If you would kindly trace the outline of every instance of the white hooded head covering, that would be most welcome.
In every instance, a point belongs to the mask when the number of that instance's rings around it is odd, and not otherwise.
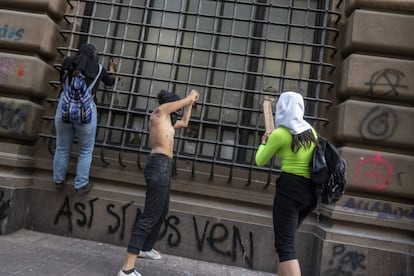
[[[282,93],[279,98],[276,107],[275,120],[275,124],[276,128],[282,126],[288,129],[291,134],[299,134],[311,128],[310,124],[304,120],[304,101],[302,95],[296,92],[291,91],[287,91]]]

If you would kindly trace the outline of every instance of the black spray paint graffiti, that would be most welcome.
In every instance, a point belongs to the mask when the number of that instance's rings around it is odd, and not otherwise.
[[[23,131],[25,122],[28,114],[26,106],[18,105],[11,103],[0,102],[0,127],[9,131],[11,131],[16,134],[19,134]]]
[[[68,231],[71,232],[73,231],[73,217],[72,219],[73,213],[70,204],[68,195],[66,196],[63,204],[55,218],[54,223],[56,226],[59,222],[59,220],[62,215],[68,219]],[[85,226],[87,219],[87,214],[85,213],[86,205],[81,202],[77,202],[74,204],[74,208],[77,212],[82,218],[83,219],[77,219],[76,221],[78,225],[82,227]],[[89,200],[89,205],[90,207],[88,228],[90,228],[92,224],[93,218],[94,209],[94,205],[93,203],[99,198],[96,198]]]
[[[4,191],[0,191],[0,235],[4,234],[3,233],[1,225],[2,221],[7,219],[8,215],[7,212],[11,204],[11,200],[4,200]]]
[[[165,221],[163,229],[161,230],[160,231],[158,238],[158,240],[162,240],[162,239],[167,236],[167,243],[170,247],[177,247],[180,245],[181,239],[181,234],[178,228],[176,227],[178,226],[180,222],[179,218],[173,215],[172,215],[168,217],[167,217]],[[169,232],[168,236],[167,235]]]
[[[9,209],[10,203],[10,199],[8,200],[3,200],[4,198],[4,191],[0,191],[0,222],[5,219],[7,218],[7,210]]]
[[[394,134],[398,124],[397,116],[395,111],[390,108],[376,106],[369,111],[365,116],[360,124],[359,131],[362,138],[367,140],[382,141],[390,137]]]
[[[223,249],[228,242],[230,237],[228,228],[223,223],[213,223],[209,229],[210,222],[206,221],[203,228],[202,233],[200,233],[199,226],[196,217],[193,216],[192,219],[194,227],[194,233],[198,251],[201,252],[204,250],[204,246],[206,242],[209,248],[221,256],[231,258],[233,262],[237,260],[238,253],[238,249],[240,246],[240,253],[247,265],[251,268],[253,267],[254,246],[253,245],[253,232],[250,231],[248,240],[249,250],[246,249],[241,236],[239,228],[233,225],[232,228],[231,243],[230,248]],[[181,233],[179,229],[180,219],[173,215],[168,217],[165,221],[163,229],[160,232],[158,239],[162,239],[167,236],[167,244],[171,247],[179,247],[181,240]]]
[[[407,89],[409,86],[399,84],[401,83],[401,78],[405,77],[405,73],[395,69],[387,68],[382,70],[376,71],[371,77],[370,81],[365,83],[365,85],[369,86],[369,90],[364,94],[370,96],[375,96],[376,87],[382,91],[385,89],[390,89],[379,96],[384,96],[392,93],[397,96],[399,95],[398,89]]]
[[[335,245],[332,249],[332,255],[329,261],[329,268],[323,272],[323,276],[351,276],[355,275],[359,276],[363,276],[367,275],[365,269],[366,271],[366,259],[365,255],[357,251],[348,251],[344,245]]]
[[[86,227],[89,229],[93,226],[94,212],[94,204],[100,198],[93,198],[88,201],[88,209],[86,204],[82,202],[76,202],[73,207],[74,211],[73,213],[70,202],[68,196],[66,196],[64,202],[56,216],[54,221],[54,225],[58,224],[61,217],[67,219],[68,231],[71,232],[73,231],[73,218],[81,216],[75,220],[78,227]],[[124,239],[126,219],[126,211],[128,207],[132,205],[133,201],[122,206],[120,215],[114,210],[115,206],[112,204],[108,204],[106,208],[108,213],[111,217],[115,218],[115,225],[108,225],[108,234],[114,234],[119,231],[119,239],[122,240]],[[142,213],[138,208],[137,214],[138,216]]]
[[[205,223],[201,237],[198,229],[198,225],[195,217],[193,217],[194,229],[196,237],[197,243],[197,247],[199,251],[203,251],[204,241],[206,240],[211,249],[222,256],[231,257],[234,262],[237,258],[237,250],[238,246],[240,246],[243,258],[247,264],[251,267],[253,266],[253,256],[254,252],[253,241],[253,232],[249,231],[249,242],[250,252],[249,257],[242,240],[239,229],[233,225],[232,240],[231,250],[223,250],[218,247],[219,244],[224,242],[228,240],[229,236],[229,231],[225,225],[220,223],[216,223],[212,225],[210,229],[209,235],[206,239],[206,237],[208,226],[211,223],[208,221]]]
[[[248,239],[243,239],[239,229],[234,225],[231,227],[232,233],[227,226],[221,223],[210,223],[210,221],[205,222],[201,233],[196,217],[192,217],[194,229],[194,237],[196,241],[197,250],[201,252],[205,249],[205,244],[212,250],[218,254],[236,261],[238,256],[241,255],[243,259],[251,269],[253,266],[254,246],[253,239],[253,232],[250,230]],[[75,222],[77,227],[90,229],[94,222],[95,203],[100,199],[98,198],[90,199],[86,204],[82,202],[75,202],[72,206],[68,196],[66,196],[62,205],[55,217],[54,221],[54,225],[58,225],[61,221],[65,221],[68,226],[68,231],[72,232],[74,228]],[[118,208],[112,203],[107,205],[106,208],[108,215],[115,219],[115,222],[107,227],[109,235],[119,234],[119,240],[123,240],[125,233],[125,226],[132,221],[126,222],[126,211],[134,202],[130,202]],[[167,245],[171,247],[179,247],[181,243],[182,237],[180,226],[180,219],[174,215],[170,215],[165,220],[162,228],[159,233],[158,240],[166,239]],[[141,215],[141,210],[137,207],[136,218]],[[183,229],[187,236],[192,234],[187,229]]]
[[[107,207],[107,212],[111,215],[116,219],[116,223],[115,226],[109,225],[108,227],[108,231],[111,235],[112,234],[116,233],[119,229],[119,239],[122,240],[124,239],[125,228],[126,220],[125,222],[126,216],[126,211],[128,208],[130,206],[134,203],[132,202],[126,204],[121,207],[121,217],[119,217],[117,213],[114,211],[115,205],[113,204],[108,204]],[[138,217],[141,215],[141,211],[138,207],[137,210],[136,216]]]

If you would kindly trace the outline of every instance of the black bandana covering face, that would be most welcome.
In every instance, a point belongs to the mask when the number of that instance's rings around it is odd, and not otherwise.
[[[78,54],[73,58],[72,67],[72,71],[80,70],[85,76],[91,79],[94,79],[98,71],[99,67],[98,60],[99,58],[98,53],[94,45],[90,44],[84,44],[80,46]]]

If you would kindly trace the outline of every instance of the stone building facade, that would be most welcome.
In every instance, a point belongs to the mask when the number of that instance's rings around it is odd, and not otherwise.
[[[156,106],[155,95],[162,88],[173,90],[183,97],[192,86],[201,92],[201,100],[193,115],[188,129],[177,134],[175,153],[176,168],[173,178],[170,209],[156,247],[165,253],[272,272],[276,271],[277,258],[273,248],[272,213],[273,194],[280,167],[276,159],[266,168],[255,167],[253,158],[263,127],[261,104],[264,96],[276,97],[284,90],[295,90],[304,94],[309,122],[338,146],[347,163],[348,190],[335,206],[323,206],[319,223],[312,215],[298,231],[298,253],[304,275],[414,275],[414,183],[414,129],[412,120],[414,116],[414,1],[322,0],[249,1],[165,0],[1,0],[0,5],[0,234],[4,235],[22,228],[122,245],[127,245],[133,219],[142,211],[145,194],[145,183],[142,170],[148,153],[148,113]],[[53,117],[59,92],[59,68],[64,57],[75,54],[78,46],[86,41],[96,45],[100,53],[100,61],[107,65],[110,57],[120,60],[114,88],[101,87],[96,96],[99,110],[98,131],[91,174],[94,190],[85,197],[77,196],[72,187],[77,152],[75,143],[65,191],[56,191],[51,176],[55,138]]]

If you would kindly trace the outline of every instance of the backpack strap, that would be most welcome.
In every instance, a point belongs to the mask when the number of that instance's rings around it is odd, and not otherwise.
[[[90,84],[89,89],[90,89],[92,90],[101,73],[102,71],[102,66],[103,65],[99,64],[99,68],[98,73],[93,82]]]
[[[316,219],[319,224],[320,220],[320,211],[322,198],[322,194],[317,192],[316,194],[317,202],[315,209],[316,215]],[[316,132],[317,138],[317,143],[314,150],[316,150],[316,147],[321,147],[321,136],[317,130],[313,130]]]

